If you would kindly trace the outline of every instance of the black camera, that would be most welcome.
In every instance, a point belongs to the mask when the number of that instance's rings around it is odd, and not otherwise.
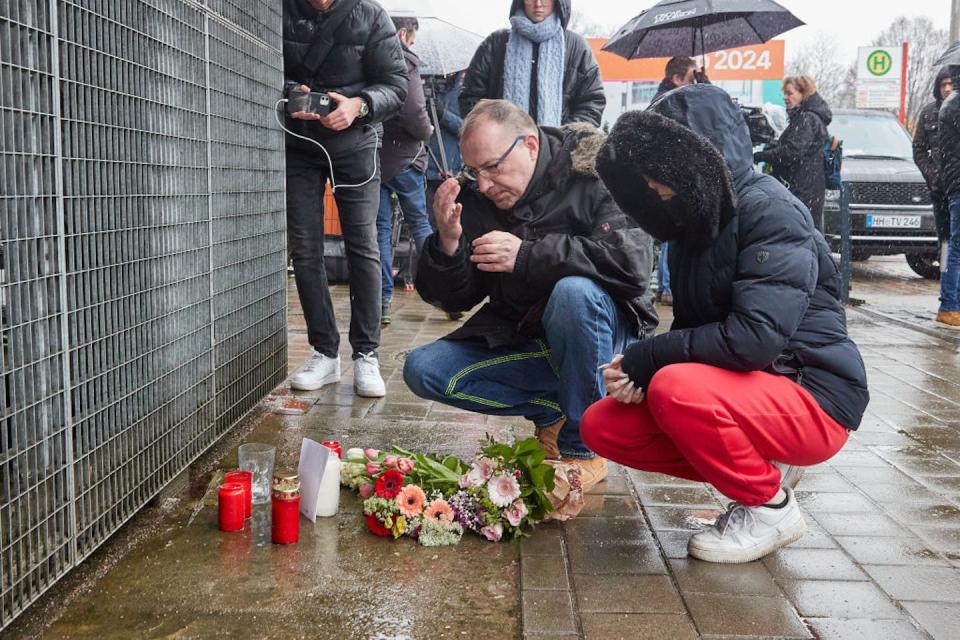
[[[286,105],[286,110],[288,114],[303,112],[325,116],[329,114],[335,107],[332,102],[331,98],[326,93],[320,92],[311,92],[291,91],[288,97],[288,101]]]

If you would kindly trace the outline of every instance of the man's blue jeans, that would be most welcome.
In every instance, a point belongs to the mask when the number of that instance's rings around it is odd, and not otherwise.
[[[558,442],[561,456],[590,459],[594,455],[582,442],[579,432],[580,419],[587,408],[606,394],[600,364],[610,362],[614,353],[622,353],[627,346],[637,341],[633,326],[626,314],[603,289],[591,280],[583,277],[567,277],[556,283],[543,317],[546,338],[528,342],[518,347],[489,348],[484,342],[441,340],[416,349],[407,357],[404,369],[404,381],[417,396],[483,414],[527,417],[538,428],[551,426],[566,417],[567,421],[559,433]]]
[[[377,222],[377,232],[382,271],[382,301],[392,300],[393,288],[393,276],[392,272],[393,250],[391,243],[392,235],[392,219],[391,194],[396,194],[403,213],[403,218],[413,239],[418,252],[422,249],[423,244],[432,232],[427,213],[424,175],[413,168],[409,168],[382,184],[380,191],[380,201]]]
[[[960,195],[949,198],[950,226],[949,243],[946,270],[941,273],[940,311],[960,311]]]
[[[663,242],[660,246],[660,252],[658,266],[658,290],[661,295],[668,295],[672,296],[669,267],[668,262],[668,253],[669,243]]]

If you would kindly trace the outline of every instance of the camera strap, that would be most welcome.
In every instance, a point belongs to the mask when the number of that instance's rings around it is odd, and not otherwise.
[[[316,74],[327,58],[335,45],[334,34],[343,22],[348,17],[359,2],[359,0],[339,0],[332,14],[322,24],[315,36],[311,45],[304,55],[301,64],[303,68],[312,74]]]

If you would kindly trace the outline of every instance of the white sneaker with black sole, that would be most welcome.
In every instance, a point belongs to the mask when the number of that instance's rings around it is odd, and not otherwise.
[[[367,354],[359,354],[358,358],[354,360],[354,388],[357,395],[364,397],[373,397],[377,398],[385,396],[385,384],[380,373],[378,359],[372,352]]]
[[[806,530],[806,525],[791,488],[784,488],[787,498],[786,504],[778,508],[765,506],[749,507],[734,502],[729,505],[727,512],[723,514],[708,528],[692,536],[687,543],[689,556],[705,561],[719,563],[744,563],[759,559],[780,548],[790,544],[803,536]]]
[[[770,462],[781,472],[781,487],[786,488],[794,489],[800,480],[804,473],[806,467],[795,465],[790,465],[786,463],[771,460]]]
[[[318,389],[325,385],[337,382],[341,379],[341,368],[339,355],[333,358],[328,357],[314,350],[314,355],[290,380],[291,387],[296,390],[310,391]]]

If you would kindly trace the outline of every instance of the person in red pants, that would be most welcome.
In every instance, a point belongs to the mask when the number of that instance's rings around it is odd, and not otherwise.
[[[670,92],[645,111],[623,115],[598,153],[596,164],[599,175],[621,209],[654,237],[671,243],[670,261],[675,317],[671,331],[632,345],[603,372],[609,396],[589,407],[581,422],[581,437],[590,450],[625,466],[709,483],[734,501],[712,526],[690,537],[687,550],[692,557],[715,562],[750,562],[800,538],[807,528],[786,476],[788,470],[821,463],[839,451],[860,422],[869,399],[863,360],[847,334],[844,309],[839,298],[839,272],[822,235],[815,230],[809,211],[776,180],[753,171],[750,135],[738,108],[724,91],[711,85],[694,85]]]

